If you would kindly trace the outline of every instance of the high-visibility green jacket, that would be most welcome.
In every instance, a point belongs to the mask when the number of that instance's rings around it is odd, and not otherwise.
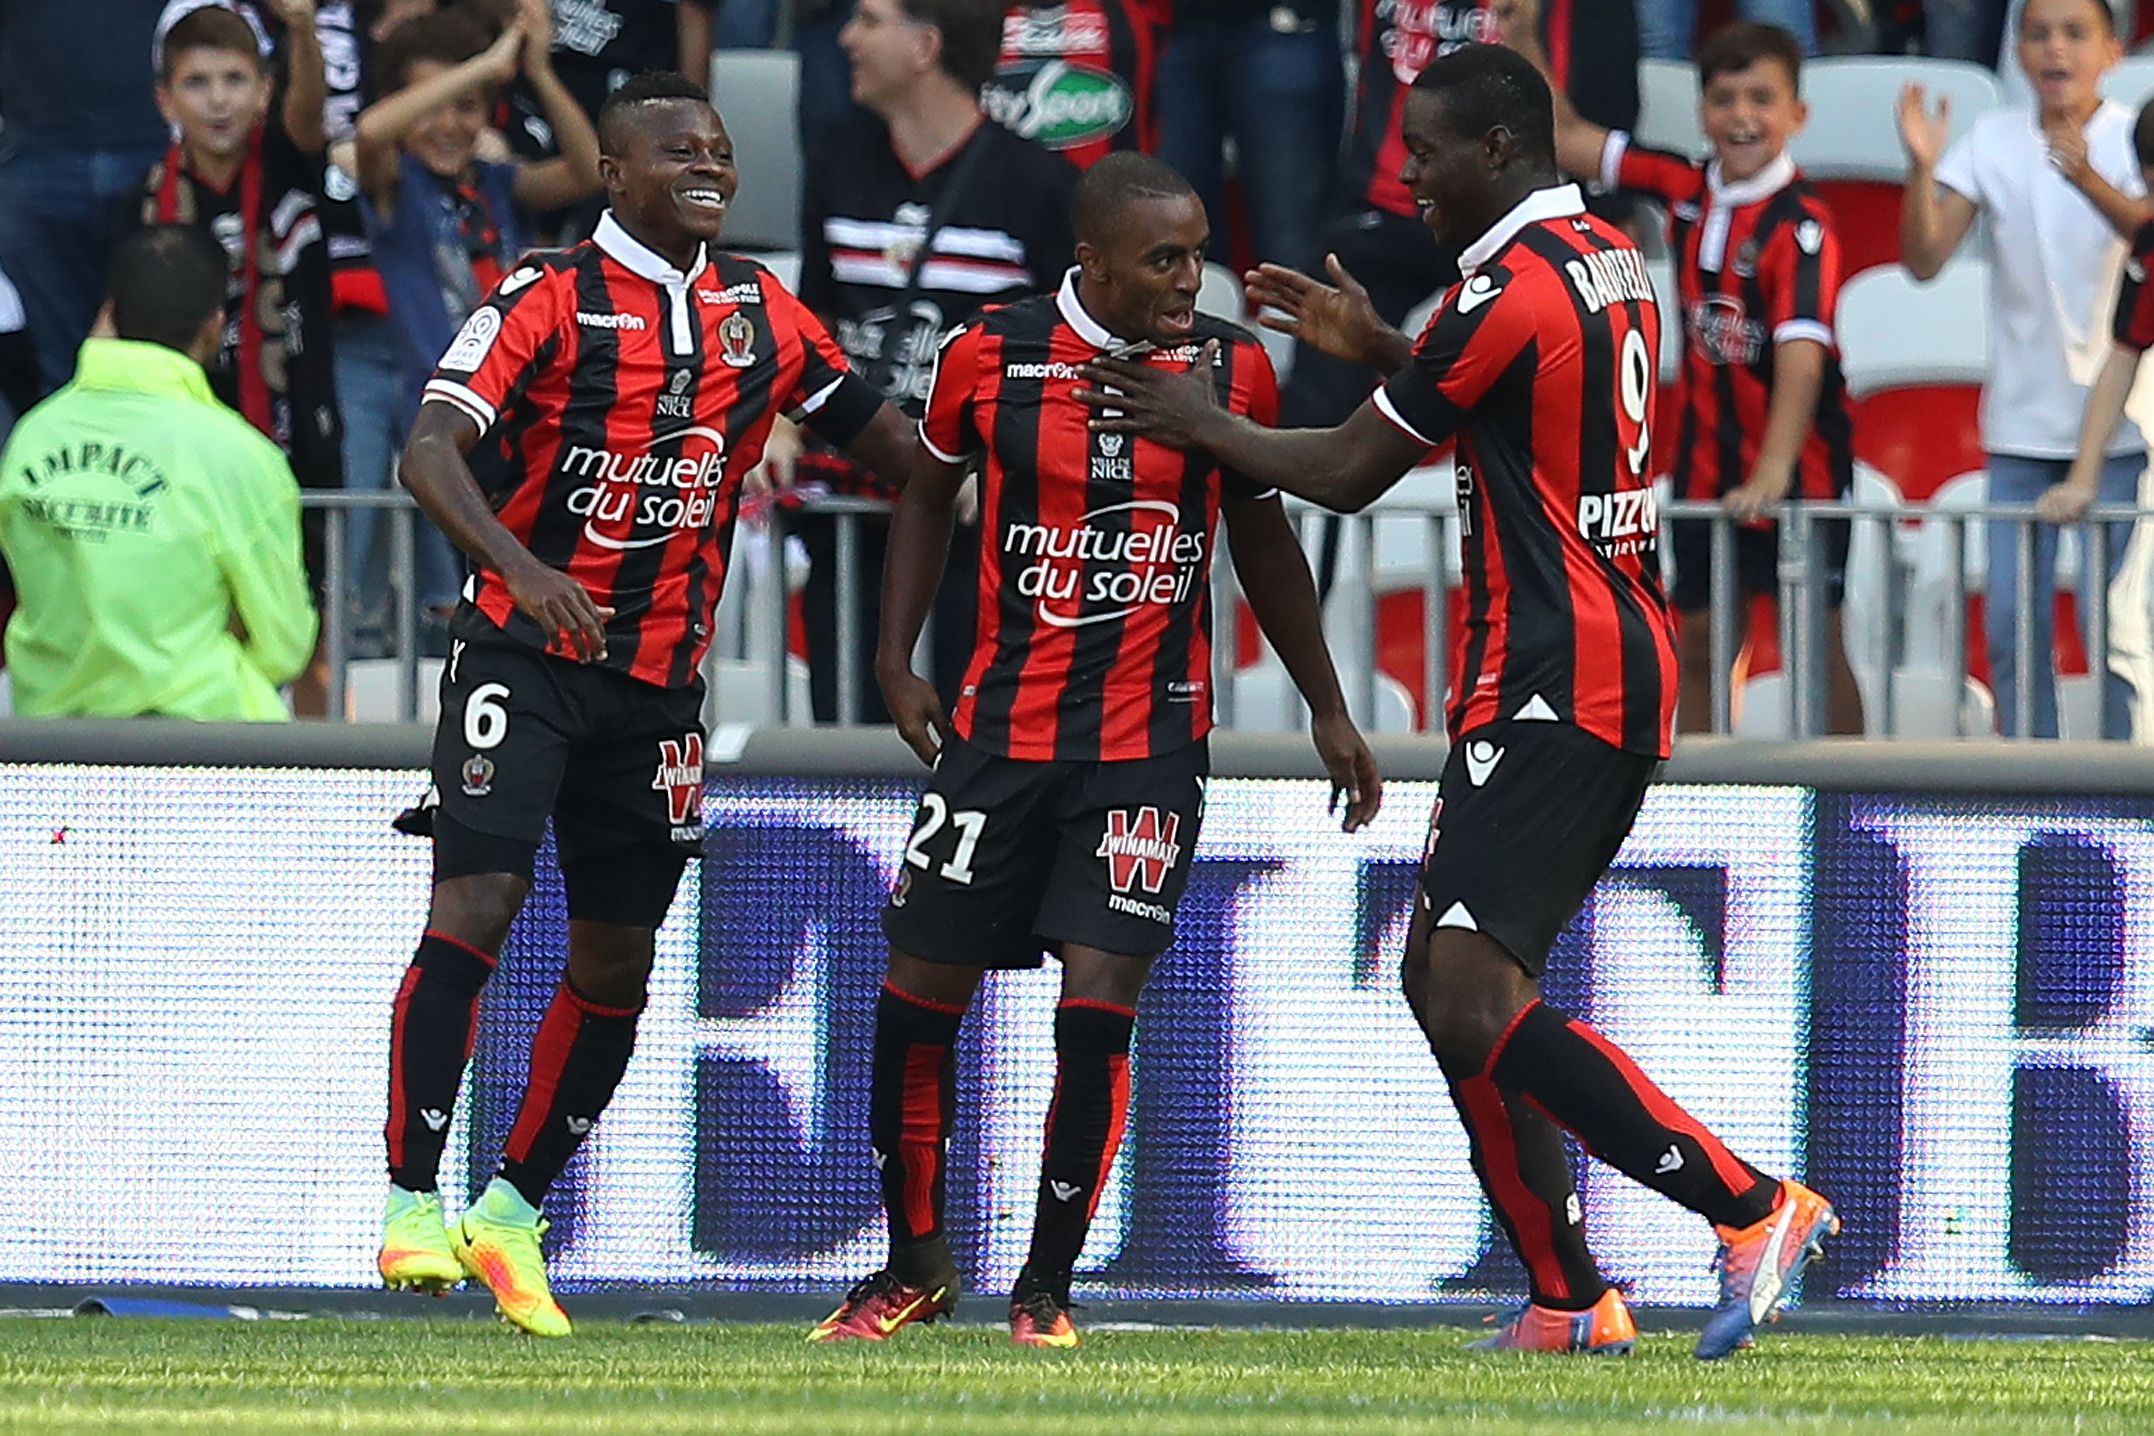
[[[22,417],[0,456],[0,552],[12,573],[20,604],[5,634],[14,708],[21,716],[169,716],[203,720],[280,720],[288,716],[276,688],[302,670],[313,650],[318,625],[302,560],[298,487],[281,451],[214,396],[202,368],[184,354],[154,343],[92,337],[82,348],[75,380]]]

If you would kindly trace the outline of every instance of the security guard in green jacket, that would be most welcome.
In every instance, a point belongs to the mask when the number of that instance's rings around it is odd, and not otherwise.
[[[13,574],[20,604],[5,633],[15,712],[25,716],[168,716],[202,720],[283,720],[289,715],[276,689],[301,671],[312,653],[318,625],[302,560],[298,486],[280,450],[213,395],[202,365],[218,348],[227,280],[227,258],[206,232],[162,225],[130,235],[114,254],[108,312],[116,338],[90,338],[80,352],[75,380],[19,420],[0,459],[0,554]]]

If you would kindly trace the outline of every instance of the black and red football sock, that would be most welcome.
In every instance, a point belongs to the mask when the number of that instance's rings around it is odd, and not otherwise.
[[[536,1208],[607,1105],[631,1058],[640,1008],[606,1007],[587,1000],[564,978],[535,1034],[527,1082],[518,1113],[505,1146],[501,1174]]]
[[[932,1002],[901,992],[886,982],[879,997],[873,1053],[870,1130],[891,1237],[890,1270],[907,1285],[924,1286],[943,1279],[952,1267],[943,1231],[946,1147],[955,1124],[955,1050],[966,1007]]]
[[[1720,1225],[1743,1228],[1771,1212],[1779,1185],[1739,1158],[1654,1083],[1627,1054],[1594,1029],[1538,1001],[1521,1012],[1495,1048],[1483,1072],[1507,1093],[1519,1094],[1578,1137],[1589,1152],[1635,1180]]]
[[[476,1036],[479,996],[494,968],[495,956],[436,930],[427,929],[404,976],[393,1005],[388,1113],[385,1132],[390,1180],[412,1192],[433,1190],[463,1074]]]
[[[1493,1212],[1528,1275],[1533,1303],[1550,1309],[1582,1311],[1596,1303],[1608,1287],[1586,1244],[1580,1202],[1559,1128],[1521,1099],[1503,1093],[1485,1071],[1450,1080],[1450,1092],[1471,1141],[1471,1162]]]
[[[1133,1009],[1103,1002],[1066,998],[1056,1010],[1055,1033],[1058,1064],[1054,1095],[1047,1119],[1034,1233],[1026,1272],[1065,1279],[1080,1255],[1126,1126],[1130,1088],[1129,1056],[1136,1014]]]

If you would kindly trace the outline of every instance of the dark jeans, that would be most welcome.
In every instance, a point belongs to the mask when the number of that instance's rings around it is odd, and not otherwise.
[[[1333,183],[1343,100],[1343,67],[1338,36],[1328,28],[1282,33],[1262,18],[1241,21],[1189,21],[1172,28],[1157,68],[1158,156],[1187,177],[1207,205],[1215,250],[1223,254],[1227,232],[1223,196],[1223,141],[1232,135],[1253,247],[1258,259],[1305,269],[1315,260],[1317,230]]]
[[[47,389],[55,389],[72,378],[78,349],[90,330],[105,293],[110,254],[144,175],[164,152],[159,148],[100,152],[63,150],[19,152],[0,165],[0,267],[19,290]]]
[[[838,518],[831,515],[793,514],[787,528],[800,537],[811,561],[803,596],[803,620],[807,642],[812,712],[819,724],[838,720],[837,546]],[[954,527],[943,577],[932,612],[931,678],[947,709],[952,707],[973,649],[978,575],[978,528],[961,524]],[[884,563],[890,525],[881,515],[858,516],[855,554],[858,568],[855,614],[859,722],[886,725],[891,719],[873,675]]]

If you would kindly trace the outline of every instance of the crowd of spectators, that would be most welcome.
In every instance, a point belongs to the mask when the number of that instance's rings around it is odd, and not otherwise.
[[[713,48],[792,47],[802,59],[799,113],[806,167],[802,293],[890,396],[917,403],[933,336],[980,305],[1056,286],[1070,245],[1056,202],[1078,168],[1117,147],[1153,151],[1189,177],[1208,206],[1219,258],[1317,270],[1336,254],[1392,322],[1457,276],[1397,180],[1403,90],[1432,57],[1459,44],[1497,40],[1515,0],[1020,0],[204,0],[112,0],[93,26],[73,0],[9,0],[0,16],[0,433],[35,401],[71,382],[108,293],[114,245],[136,228],[193,227],[215,239],[229,258],[224,325],[203,369],[212,391],[281,450],[301,487],[385,489],[424,377],[463,319],[524,248],[580,239],[597,220],[596,106],[631,73],[671,67],[707,84]],[[1700,34],[1735,16],[1784,26],[1805,52],[1869,48],[2018,64],[2012,41],[2022,0],[1551,0],[1533,10],[1543,62],[1585,122],[1622,132],[1638,117],[1637,59],[1691,57]],[[343,605],[361,655],[387,644],[383,546],[363,509],[348,528],[346,593],[323,593],[321,534],[309,532],[306,553],[318,600]],[[1296,356],[1283,406],[1286,423],[1332,424],[1367,392],[1365,378],[1312,351]],[[433,646],[462,579],[461,558],[430,528],[418,542],[416,587]],[[819,717],[834,713],[829,537],[814,533],[819,575],[811,602]],[[1001,271],[929,262],[953,212],[968,243],[996,242]],[[840,460],[778,442],[770,475],[846,481]],[[1917,168],[1951,188],[1983,182],[1940,156],[1914,131]],[[319,711],[321,662],[294,689],[300,712]],[[2125,33],[2153,6],[2117,0]],[[2015,201],[1985,189],[1969,198],[1992,209]]]

